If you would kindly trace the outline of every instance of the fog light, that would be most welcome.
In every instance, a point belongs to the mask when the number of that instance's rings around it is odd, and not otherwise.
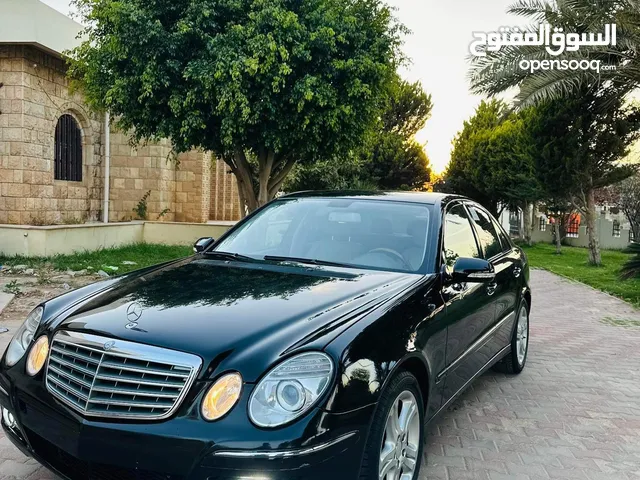
[[[15,419],[13,415],[10,411],[5,408],[2,408],[2,418],[4,423],[8,428],[13,429],[16,427],[16,423]]]
[[[203,417],[207,420],[211,421],[219,419],[228,413],[235,405],[239,399],[242,387],[242,376],[238,373],[231,373],[219,378],[209,390],[203,400],[201,409]]]
[[[30,376],[34,376],[41,371],[47,360],[49,349],[49,343],[48,338],[45,334],[37,340],[31,349],[28,356],[26,364],[26,371]]]

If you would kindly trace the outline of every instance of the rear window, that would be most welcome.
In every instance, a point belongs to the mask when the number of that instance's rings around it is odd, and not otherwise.
[[[481,246],[483,250],[485,259],[489,259],[500,254],[503,250],[503,248],[494,224],[490,217],[486,212],[471,205],[469,209],[471,217],[476,226],[476,230]]]

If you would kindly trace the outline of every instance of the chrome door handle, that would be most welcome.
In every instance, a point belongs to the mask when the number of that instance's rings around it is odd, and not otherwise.
[[[521,275],[522,269],[521,267],[514,267],[513,272],[514,277],[517,278]]]
[[[495,283],[492,283],[488,284],[486,290],[488,295],[491,296],[494,294],[498,286],[498,284],[494,282]]]

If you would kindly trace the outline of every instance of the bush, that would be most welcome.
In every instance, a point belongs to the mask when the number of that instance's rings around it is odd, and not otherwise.
[[[624,252],[636,255],[624,264],[621,270],[621,279],[627,279],[636,277],[640,278],[640,243],[631,243],[629,247]]]

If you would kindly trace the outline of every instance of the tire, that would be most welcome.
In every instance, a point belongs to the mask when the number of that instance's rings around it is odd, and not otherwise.
[[[413,459],[412,480],[418,479],[423,450],[424,438],[424,403],[422,394],[417,380],[410,372],[402,371],[392,379],[381,395],[372,421],[364,451],[359,480],[389,480],[393,478],[392,474],[400,462],[403,473],[411,473],[410,466]],[[387,432],[391,413],[393,407],[399,412],[397,425],[408,424],[404,429],[405,434],[401,432],[396,441],[390,438]],[[402,421],[403,413],[415,412],[409,422]],[[381,468],[387,468],[393,463],[392,469],[381,477]],[[381,465],[381,460],[383,452],[388,461]]]
[[[511,349],[509,353],[494,365],[493,369],[499,372],[510,374],[519,374],[525,368],[528,353],[529,341],[529,307],[527,301],[523,299],[519,307],[518,314],[514,328],[511,341]],[[522,343],[524,340],[524,351],[522,351]],[[522,335],[524,332],[524,338]],[[520,350],[520,356],[518,353]]]

